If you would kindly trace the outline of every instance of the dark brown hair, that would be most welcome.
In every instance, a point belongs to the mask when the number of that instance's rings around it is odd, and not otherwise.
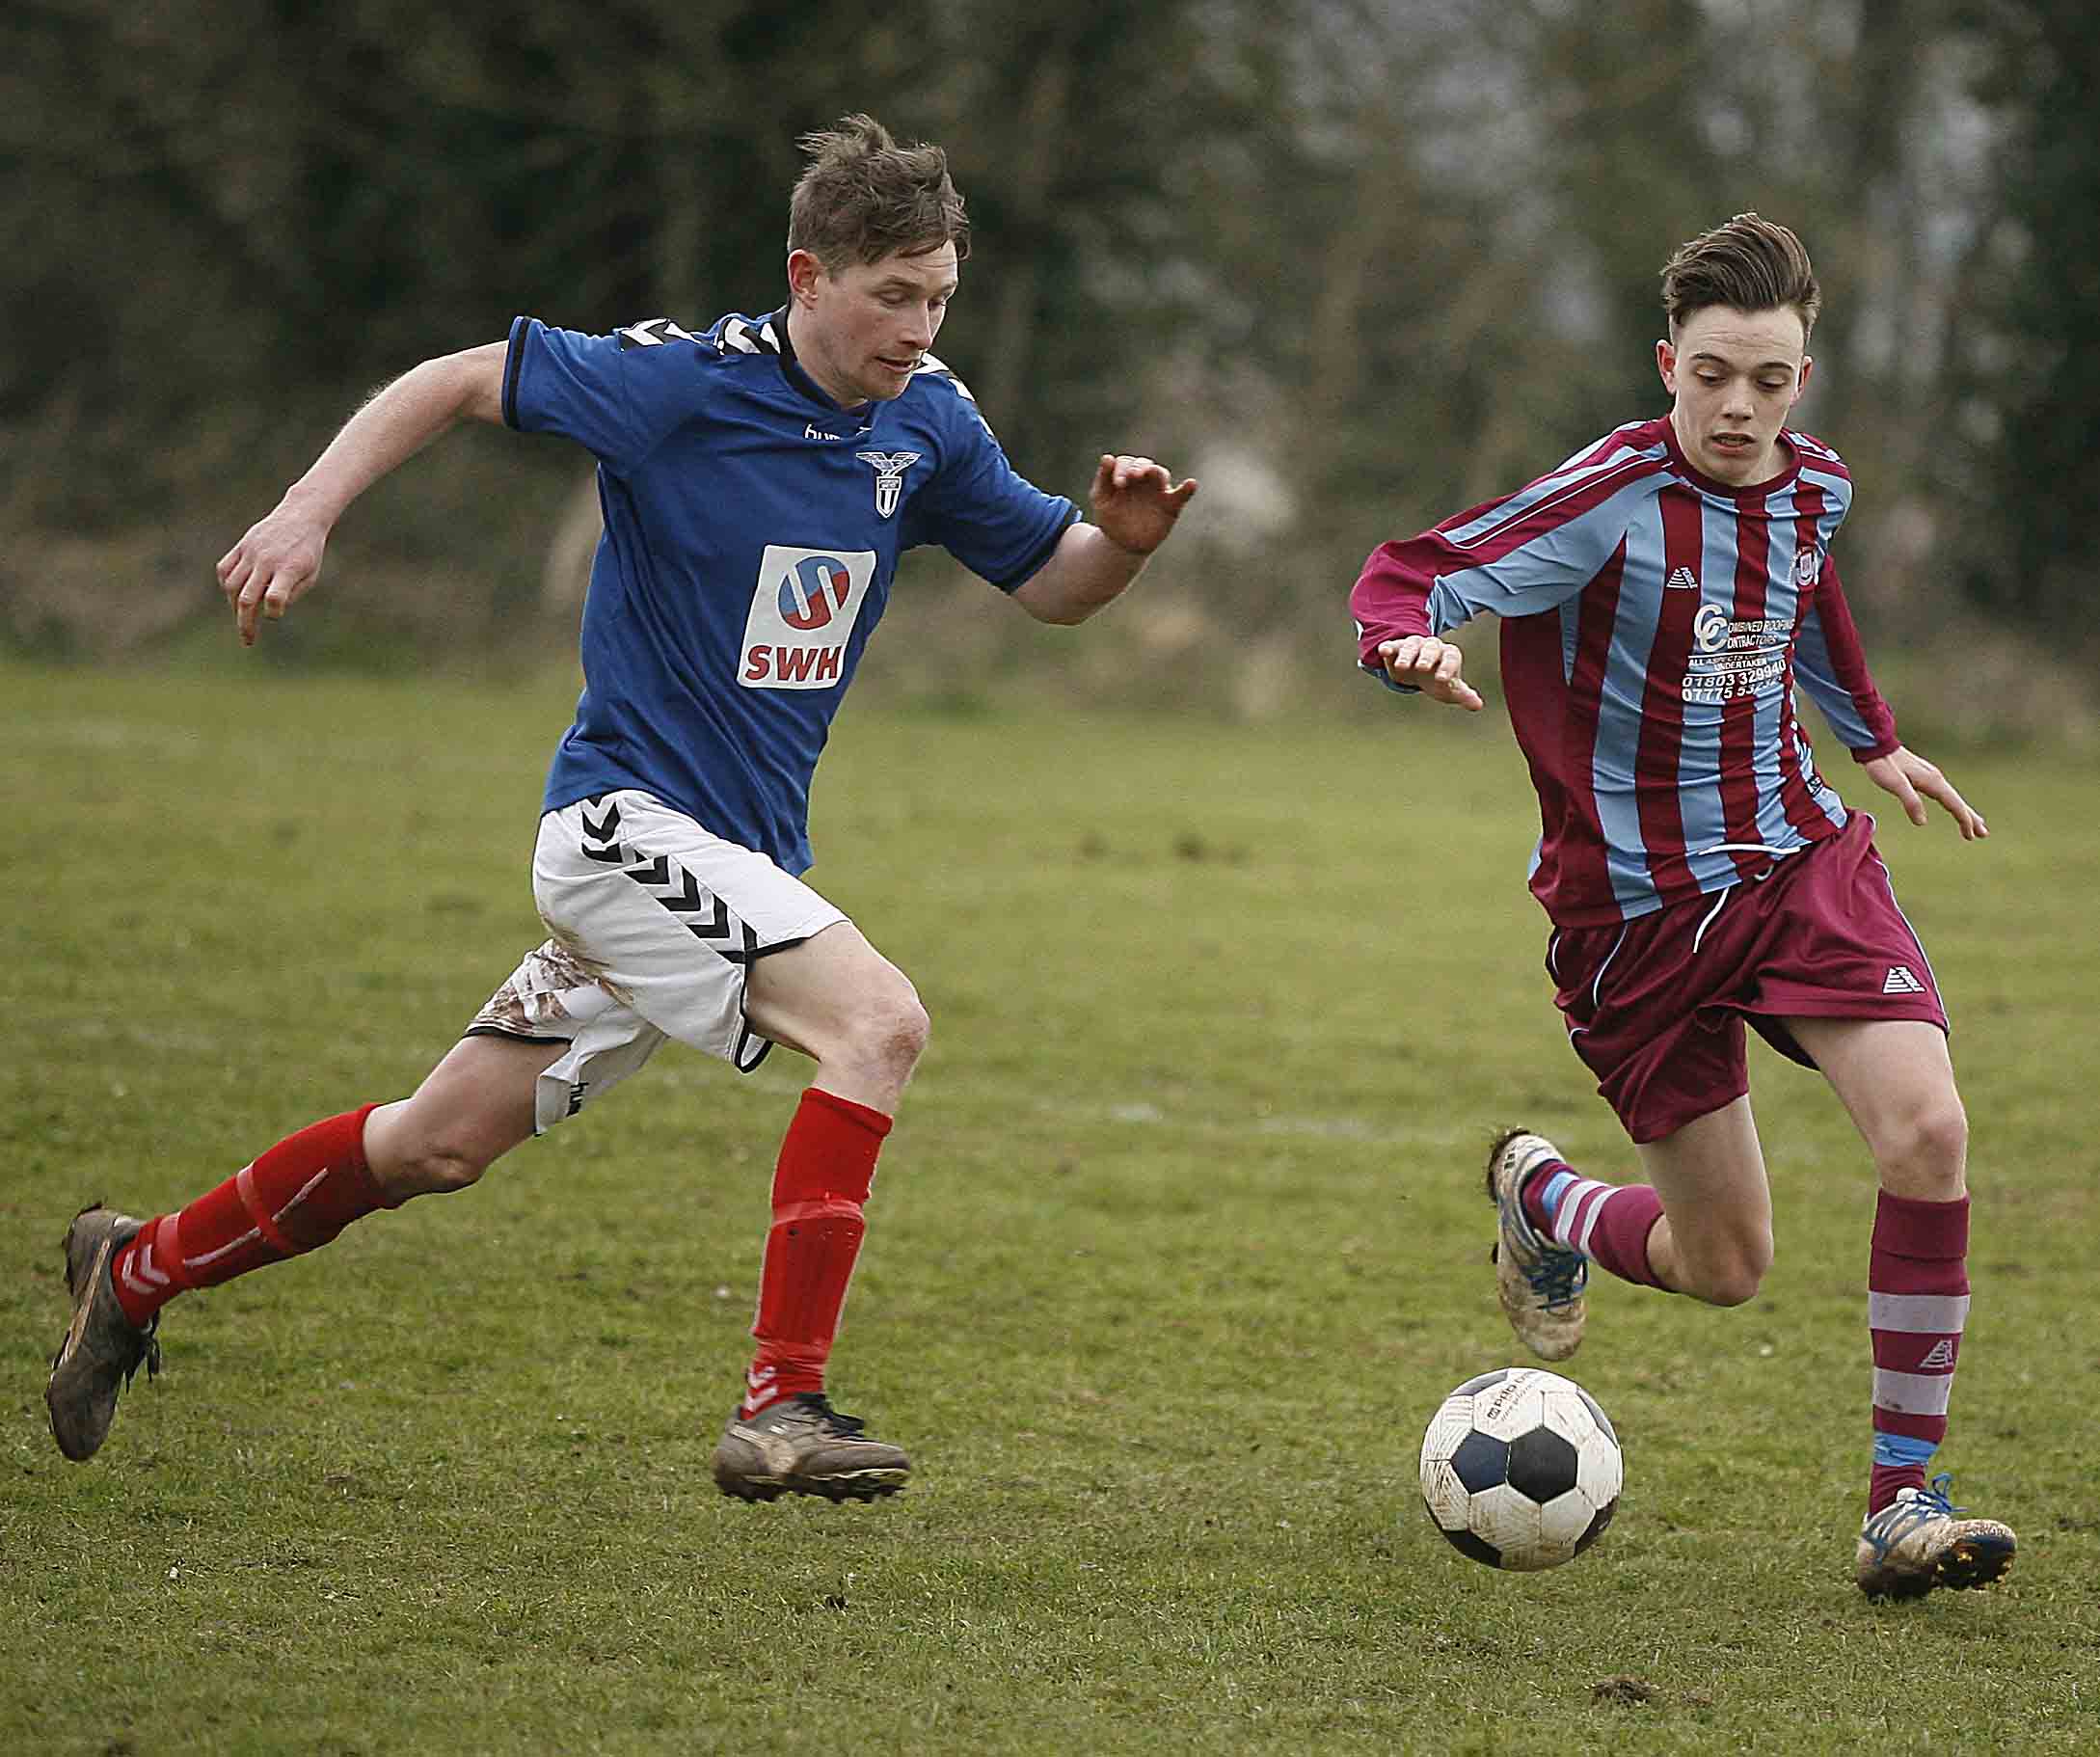
[[[1706,307],[1722,306],[1750,312],[1791,307],[1801,318],[1805,340],[1820,309],[1820,293],[1806,249],[1792,230],[1746,211],[1681,246],[1661,270],[1662,300],[1673,338],[1685,319]]]
[[[811,161],[792,190],[788,248],[809,251],[832,273],[851,262],[873,263],[893,253],[921,256],[953,241],[959,260],[969,253],[969,225],[962,199],[951,181],[943,149],[922,143],[901,148],[882,124],[863,113],[844,117],[833,128],[805,134],[797,143]]]

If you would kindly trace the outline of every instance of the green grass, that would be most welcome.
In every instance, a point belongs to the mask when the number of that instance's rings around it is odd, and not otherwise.
[[[0,1405],[8,1414],[0,1509],[0,1750],[29,1752],[1063,1752],[2065,1751],[2100,1743],[2100,1524],[2091,1513],[2096,1357],[2085,1309],[2100,1238],[2087,1042],[2100,973],[2088,899],[2100,850],[2089,766],[2038,754],[1938,755],[1995,825],[1986,847],[1884,821],[1883,844],[1951,999],[1976,1149],[1975,1311],[1943,1460],[1965,1497],[2020,1528],[2021,1563],[2005,1588],[1876,1608],[1848,1583],[1868,1430],[1864,1274],[1871,1173],[1828,1092],[1760,1049],[1753,1078],[1776,1189],[1778,1262],[1757,1303],[1729,1313],[1606,1284],[1577,1368],[1627,1439],[1628,1486],[1618,1524],[1578,1564],[1544,1577],[1501,1577],[1456,1557],[1423,1521],[1413,1479],[1421,1425],[1445,1389],[1511,1355],[1493,1294],[1475,1165],[1494,1123],[1525,1119],[1610,1176],[1630,1161],[1552,1015],[1521,865],[1534,821],[1506,728],[1350,694],[1321,722],[1251,729],[1129,717],[848,708],[818,788],[816,878],[920,985],[935,1036],[886,1153],[834,1376],[841,1402],[915,1452],[911,1492],[876,1508],[725,1502],[706,1465],[743,1360],[772,1151],[803,1071],[784,1053],[749,1081],[681,1049],[462,1195],[365,1222],[326,1251],[175,1306],[160,1383],[133,1387],[98,1460],[67,1467],[48,1441],[40,1392],[65,1311],[55,1244],[73,1206],[100,1195],[140,1213],[181,1203],[304,1122],[408,1089],[537,932],[525,877],[540,772],[569,688],[4,671],[0,947]]]

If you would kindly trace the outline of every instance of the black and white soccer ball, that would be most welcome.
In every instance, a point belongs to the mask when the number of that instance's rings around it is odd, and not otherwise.
[[[1594,1543],[1613,1519],[1622,1487],[1623,1460],[1615,1429],[1597,1403],[1575,1382],[1543,1369],[1513,1367],[1484,1373],[1462,1384],[1446,1397],[1427,1426],[1420,1454],[1420,1488],[1429,1516],[1449,1542],[1462,1553],[1494,1568],[1539,1571],[1565,1563]]]

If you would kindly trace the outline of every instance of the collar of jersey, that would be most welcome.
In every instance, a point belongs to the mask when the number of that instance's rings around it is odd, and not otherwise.
[[[747,333],[764,347],[769,346],[779,355],[783,376],[792,387],[806,399],[817,405],[829,419],[859,423],[854,432],[841,437],[850,438],[869,431],[874,425],[875,406],[868,402],[851,409],[843,408],[819,387],[797,361],[787,323],[789,308],[785,305]]]
[[[1659,419],[1661,435],[1675,468],[1694,487],[1706,493],[1725,497],[1744,505],[1760,501],[1790,487],[1798,475],[1802,466],[1802,453],[1790,430],[1782,429],[1781,439],[1790,460],[1786,468],[1777,475],[1755,484],[1732,485],[1707,475],[1691,464],[1682,449],[1669,418],[1665,416]]]

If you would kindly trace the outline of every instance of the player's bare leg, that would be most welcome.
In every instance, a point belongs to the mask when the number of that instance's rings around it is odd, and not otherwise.
[[[1592,1260],[1623,1280],[1676,1291],[1717,1305],[1737,1305],[1753,1295],[1771,1259],[1771,1216],[1763,1158],[1746,1096],[1737,1099],[1638,1149],[1650,1182],[1626,1185],[1607,1184],[1571,1167],[1550,1141],[1521,1130],[1506,1131],[1490,1149],[1486,1187],[1497,1209],[1497,1296],[1519,1338],[1543,1359],[1561,1361],[1575,1352],[1585,1322],[1584,1283]]]
[[[533,1135],[535,1083],[539,1074],[562,1054],[567,1045],[477,1035],[459,1040],[408,1099],[375,1107],[366,1120],[363,1140],[365,1159],[390,1206],[418,1195],[453,1191],[471,1186],[495,1160]]]
[[[79,1463],[93,1456],[107,1437],[119,1393],[141,1365],[157,1371],[159,1310],[172,1298],[328,1244],[348,1223],[419,1194],[467,1187],[494,1159],[532,1132],[532,1082],[562,1046],[472,1037],[455,1045],[411,1099],[326,1119],[287,1138],[180,1210],[140,1221],[94,1203],[74,1218],[63,1243],[72,1315],[47,1382],[46,1400],[54,1437],[66,1456]]]
[[[1872,1154],[1880,1186],[1870,1265],[1870,1320],[1873,1349],[1873,1461],[1867,1512],[1856,1553],[1857,1582],[1871,1596],[1918,1596],[1937,1587],[1979,1587],[2004,1576],[2014,1558],[2015,1533],[1998,1520],[1965,1519],[1949,1499],[1945,1473],[1926,1482],[1931,1456],[1946,1433],[1951,1389],[1970,1301],[1965,1265],[1968,1230],[1967,1125],[1942,1030],[1925,1021],[1795,1018],[1787,1025],[1837,1091]]]
[[[767,1238],[754,1335],[758,1343],[743,1400],[715,1449],[713,1471],[719,1488],[738,1499],[770,1500],[785,1493],[867,1500],[901,1489],[911,1468],[903,1450],[867,1436],[861,1421],[832,1410],[824,1392],[824,1370],[865,1227],[863,1212],[882,1140],[927,1039],[927,1016],[910,983],[848,923],[840,921],[796,947],[756,960],[744,1003],[752,1025],[767,1038],[809,1055],[818,1068],[785,1138],[772,1190],[773,1223]]]
[[[1639,1146],[1641,1164],[1663,1208],[1646,1238],[1647,1262],[1659,1285],[1724,1308],[1743,1304],[1754,1296],[1773,1258],[1771,1203],[1764,1163],[1748,1097],[1743,1095],[1656,1142]]]
[[[798,946],[759,959],[753,963],[745,1008],[754,1028],[774,1041],[802,1052],[816,1063],[815,1085],[875,1109],[894,1113],[928,1040],[927,1014],[909,979],[879,954],[851,922],[836,922]]]

